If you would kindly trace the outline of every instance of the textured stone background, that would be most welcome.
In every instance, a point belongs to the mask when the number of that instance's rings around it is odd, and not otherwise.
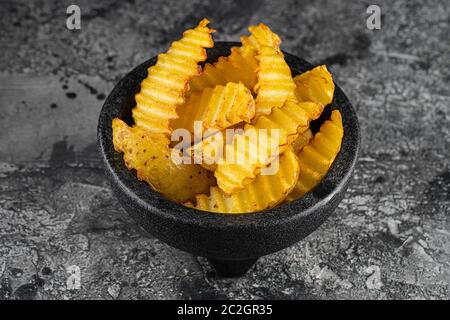
[[[98,1],[10,1],[0,0],[0,299],[156,298],[161,299],[183,298],[380,299],[450,299],[450,161],[450,71],[450,10],[448,1],[373,1],[382,7],[382,30],[372,31],[365,28],[367,1],[245,1],[245,5],[232,1]],[[213,20],[217,40],[237,40],[249,24],[264,21],[282,36],[284,49],[315,63],[326,63],[357,109],[362,129],[362,153],[354,179],[345,198],[332,218],[304,241],[279,253],[262,258],[248,275],[239,279],[220,279],[205,261],[170,247],[140,230],[119,206],[106,183],[96,148],[96,122],[103,101],[118,79],[136,65],[167,48],[168,44],[205,15]],[[72,3],[79,4],[82,12],[82,30],[70,31],[65,28],[65,8]],[[68,290],[66,268],[76,264],[81,270],[81,290]]]

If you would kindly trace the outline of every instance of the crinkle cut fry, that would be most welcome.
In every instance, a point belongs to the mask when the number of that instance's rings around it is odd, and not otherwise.
[[[296,86],[293,80],[290,68],[284,59],[284,58],[280,51],[268,46],[262,46],[258,52],[257,59],[259,63],[257,70],[257,83],[254,88],[257,95],[255,100],[256,106],[256,116],[270,114],[274,108],[281,108],[288,99],[295,99],[295,92]]]
[[[232,47],[230,56],[224,57],[220,57],[217,62],[205,64],[202,73],[198,76],[192,78],[189,84],[191,92],[201,91],[207,88],[211,88],[220,85],[224,85],[229,82],[242,82],[247,88],[252,89],[256,82],[256,74],[257,62],[255,58],[256,50],[251,47],[246,48],[242,47]]]
[[[243,134],[244,128],[232,127],[222,130],[213,132],[202,139],[202,140],[194,142],[194,144],[188,149],[188,153],[195,159],[201,159],[200,165],[207,170],[213,172],[217,169],[217,164],[220,160],[222,156],[225,152],[226,144],[233,140],[234,136],[237,135]]]
[[[218,163],[215,175],[219,187],[227,194],[231,194],[245,187],[245,185],[253,181],[258,174],[260,169],[268,165],[276,156],[284,151],[289,142],[295,139],[296,135],[300,134],[308,128],[310,121],[318,118],[324,107],[311,102],[299,103],[294,100],[288,100],[282,108],[275,108],[269,116],[260,116],[257,120],[254,126],[250,125],[246,126],[245,131],[256,129],[257,133],[264,129],[268,130],[268,134],[274,134],[274,129],[278,130],[279,135],[277,141],[267,140],[258,140],[256,145],[252,148],[259,152],[249,152],[238,148],[244,144],[238,142],[244,138],[238,135],[234,137],[232,145],[225,149],[225,156],[233,146],[236,154],[248,155],[244,162],[237,163],[229,160],[225,158]],[[259,156],[260,154],[268,156],[263,157]]]
[[[187,30],[183,33],[183,37],[179,40],[172,43],[167,53],[158,55],[157,63],[148,69],[148,76],[142,81],[140,92],[135,96],[136,106],[132,111],[134,121],[136,126],[143,128],[150,132],[170,134],[169,120],[177,118],[176,108],[185,102],[185,94],[188,89],[188,82],[193,76],[198,75],[200,71],[199,62],[206,60],[207,56],[205,48],[209,48],[213,47],[213,41],[211,35],[214,30],[207,27],[209,20],[203,19],[196,28]]]
[[[280,52],[273,48],[268,46],[261,46],[258,55],[259,66],[257,72],[258,83],[255,87],[255,91],[257,95],[255,103],[256,107],[255,128],[259,130],[262,129],[276,129],[280,130],[280,139],[278,144],[281,148],[271,150],[276,153],[264,158],[259,159],[255,162],[248,159],[247,163],[240,164],[223,162],[218,164],[215,174],[218,185],[227,195],[241,189],[247,184],[253,181],[261,168],[267,165],[279,152],[284,150],[284,145],[286,145],[290,137],[298,134],[306,130],[310,120],[316,119],[324,109],[319,105],[307,103],[301,108],[295,98],[295,84],[293,81],[290,69]],[[242,153],[246,150],[237,150],[238,153]],[[264,148],[261,145],[256,147],[257,149]],[[236,140],[243,139],[236,136]]]
[[[200,75],[192,78],[190,82],[190,92],[202,91],[206,88],[211,88],[220,85],[224,85],[228,82],[243,82],[246,87],[252,90],[257,83],[256,72],[258,65],[256,58],[256,54],[261,46],[270,46],[279,52],[280,39],[269,27],[261,22],[258,26],[249,26],[250,36],[241,36],[242,47],[232,47],[230,56],[224,57],[220,57],[216,63],[209,63],[205,64],[203,71]]]
[[[299,164],[301,169],[299,177],[295,187],[286,199],[289,201],[295,200],[315,188],[326,175],[340,150],[344,132],[341,115],[338,110],[333,110],[330,119],[324,122],[318,133],[316,133],[310,143],[303,148],[298,154]]]
[[[272,208],[284,200],[297,181],[299,170],[298,160],[291,148],[288,148],[284,154],[280,156],[278,170],[274,175],[259,175],[253,182],[249,184],[243,190],[227,196],[222,190],[217,187],[211,187],[209,195],[205,194],[196,195],[196,202],[195,206],[192,202],[185,203],[186,206],[193,207],[199,210],[214,212],[229,213],[243,213],[254,212]]]
[[[177,164],[172,161],[172,149],[168,147],[168,137],[163,134],[150,132],[137,126],[131,127],[117,117],[112,123],[113,133],[113,141],[116,152],[124,152],[123,157],[125,164],[129,170],[136,169],[136,174],[138,179],[146,182],[156,191],[161,193],[169,199],[182,203],[188,200],[193,199],[196,194],[207,192],[211,186],[215,185],[214,177],[207,171],[198,165],[190,164]]]
[[[172,121],[171,125],[173,129],[183,128],[194,134],[194,125],[195,121],[201,121],[203,128],[217,129],[219,130],[227,128],[243,121],[250,122],[255,113],[255,106],[253,97],[250,91],[241,83],[236,83],[229,82],[225,86],[219,85],[213,88],[207,88],[200,92],[194,92],[187,98],[186,103],[179,107],[179,118]]]
[[[299,101],[310,101],[315,102],[321,104],[325,106],[331,103],[333,98],[335,86],[331,74],[327,69],[326,65],[322,65],[316,67],[311,70],[301,74],[294,77],[294,81],[296,85],[296,88],[295,92],[296,96]]]
[[[258,24],[260,25],[254,26],[250,26],[248,29],[251,35],[247,36],[241,36],[240,39],[244,47],[251,47],[255,49],[255,50],[259,50],[262,46],[268,46],[273,48],[279,50],[280,45],[281,41],[280,37],[275,33],[266,25],[263,23]]]
[[[282,146],[291,142],[290,138],[305,131],[308,127],[310,122],[317,119],[323,111],[323,106],[312,102],[304,102],[300,103],[295,100],[287,100],[282,108],[275,108],[272,113],[266,116],[260,116],[254,125],[257,129],[276,129],[280,130],[280,136],[279,145]]]

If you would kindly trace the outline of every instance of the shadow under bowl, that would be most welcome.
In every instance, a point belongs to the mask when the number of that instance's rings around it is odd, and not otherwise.
[[[185,207],[166,198],[153,190],[145,183],[137,179],[134,171],[128,170],[123,161],[123,155],[114,150],[111,123],[114,118],[119,118],[132,125],[131,109],[135,106],[134,96],[140,89],[140,83],[147,75],[147,69],[156,63],[156,56],[138,66],[119,81],[107,98],[100,113],[98,125],[98,142],[107,177],[120,203],[142,228],[159,239],[174,247],[199,256],[207,257],[217,270],[224,276],[237,276],[246,272],[259,257],[275,252],[290,246],[303,239],[320,226],[332,213],[343,198],[356,164],[360,143],[360,131],[357,116],[348,99],[340,88],[336,85],[333,103],[325,109],[323,116],[311,124],[312,131],[317,130],[333,109],[338,109],[342,114],[344,133],[341,149],[327,175],[316,188],[298,200],[262,212],[243,214],[220,214],[201,211]],[[241,45],[234,42],[216,42],[214,48],[208,50],[208,62],[214,62],[221,56],[229,55],[231,47]],[[297,57],[285,52],[285,58],[294,76],[309,70],[314,66]]]

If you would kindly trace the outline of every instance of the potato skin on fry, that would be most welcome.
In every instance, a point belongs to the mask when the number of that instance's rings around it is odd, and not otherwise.
[[[138,179],[146,182],[156,191],[161,193],[170,199],[174,201],[182,203],[194,198],[196,194],[208,192],[209,188],[215,184],[214,177],[207,171],[198,165],[190,164],[175,164],[171,159],[171,153],[173,149],[169,148],[166,143],[168,139],[165,135],[151,133],[144,129],[139,127],[130,127],[122,120],[115,118],[112,123],[113,131],[113,141],[116,151],[124,153],[124,161],[129,170],[135,169],[137,174]]]
[[[309,129],[307,129],[307,130],[300,134],[294,137],[296,138],[291,142],[288,142],[292,147],[295,153],[298,154],[303,148],[304,147],[309,144],[313,137],[313,132]]]
[[[186,206],[193,207],[199,210],[214,212],[231,213],[246,213],[260,211],[271,208],[282,202],[294,186],[297,180],[299,172],[298,160],[291,148],[288,148],[284,154],[280,156],[278,171],[273,175],[258,175],[256,179],[242,190],[227,196],[222,190],[217,187],[211,187],[209,195],[205,194],[197,195],[195,205],[191,202],[185,203]]]
[[[338,110],[333,110],[330,119],[324,122],[318,133],[316,133],[310,143],[303,148],[298,154],[300,169],[300,173],[297,184],[285,200],[292,201],[302,196],[316,187],[327,173],[340,150],[343,136],[344,133],[341,114]]]
[[[176,107],[184,103],[185,99],[185,94],[188,89],[188,81],[194,76],[200,74],[200,68],[198,62],[204,61],[207,56],[205,48],[209,48],[213,47],[213,41],[211,35],[214,30],[207,27],[209,20],[203,19],[196,28],[187,30],[183,33],[183,37],[178,41],[173,42],[167,52],[159,55],[156,64],[148,69],[148,76],[142,81],[140,92],[135,96],[136,106],[132,111],[133,116],[136,126],[143,128],[150,132],[161,133],[166,134],[170,133],[169,120],[177,118]]]

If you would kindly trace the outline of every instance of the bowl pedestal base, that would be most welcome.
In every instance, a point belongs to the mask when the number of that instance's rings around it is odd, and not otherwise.
[[[212,259],[208,258],[209,263],[211,264],[220,276],[225,277],[238,277],[242,276],[249,270],[253,267],[256,262],[258,258],[249,259],[245,260],[222,260]]]

